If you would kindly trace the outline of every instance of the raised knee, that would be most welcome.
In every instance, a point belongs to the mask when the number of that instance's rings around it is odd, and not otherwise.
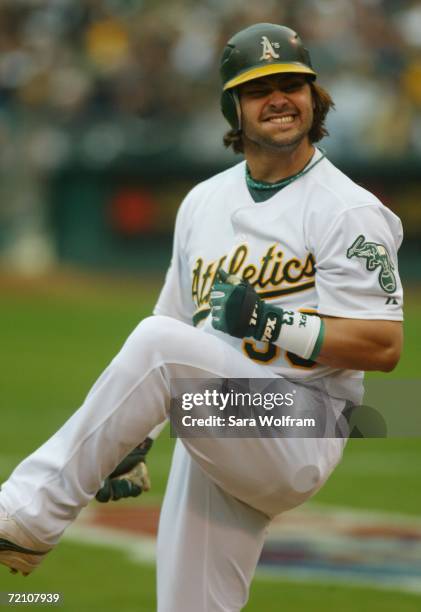
[[[155,347],[162,345],[165,338],[168,338],[171,333],[171,320],[169,317],[157,316],[150,316],[141,321],[128,338],[126,344],[139,347],[140,350],[148,350],[149,352],[153,351]]]
[[[133,333],[139,334],[144,342],[153,342],[165,334],[168,334],[173,322],[169,317],[161,316],[149,316],[141,321]]]
[[[179,341],[182,336],[182,332],[179,328],[185,324],[169,317],[161,316],[150,316],[141,321],[128,338],[120,354],[137,362],[141,359],[147,358],[150,364],[155,359],[165,358],[166,350],[175,343],[180,345]]]
[[[293,476],[291,485],[294,492],[304,494],[310,494],[319,489],[322,483],[322,476],[319,467],[315,465],[306,465],[296,472]]]

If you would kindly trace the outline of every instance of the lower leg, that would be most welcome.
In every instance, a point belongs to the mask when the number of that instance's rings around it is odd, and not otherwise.
[[[79,512],[94,496],[103,480],[130,451],[147,436],[154,427],[165,419],[170,407],[170,377],[223,376],[227,348],[223,342],[177,321],[164,317],[151,317],[140,324],[130,336],[119,353],[94,385],[82,406],[55,435],[16,468],[0,492],[0,510],[8,514],[39,543],[50,546],[56,544],[65,528],[75,519]],[[215,364],[223,369],[215,370]]]
[[[234,498],[215,485],[189,455],[179,440],[174,455],[169,481],[161,514],[158,541],[157,575],[158,579],[158,612],[239,612],[247,602],[250,583],[253,577],[263,544],[265,534],[269,521],[268,517]]]

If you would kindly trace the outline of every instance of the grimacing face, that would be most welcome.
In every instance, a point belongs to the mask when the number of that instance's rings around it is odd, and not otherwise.
[[[245,83],[239,87],[242,129],[245,142],[249,141],[264,148],[274,150],[294,150],[307,138],[313,122],[313,105],[311,89],[306,77],[299,74],[287,73],[289,74],[278,74],[260,78]]]

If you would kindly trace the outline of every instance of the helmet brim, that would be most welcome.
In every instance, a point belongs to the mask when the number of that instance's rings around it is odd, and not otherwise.
[[[224,84],[223,91],[231,89],[246,82],[262,77],[280,73],[289,73],[308,74],[315,78],[317,77],[317,73],[304,64],[294,63],[272,63],[267,65],[254,67],[241,73]]]

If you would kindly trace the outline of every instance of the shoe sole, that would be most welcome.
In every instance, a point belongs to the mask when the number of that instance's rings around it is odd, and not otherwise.
[[[0,538],[0,563],[9,567],[13,574],[19,571],[25,576],[31,573],[41,562],[48,551],[44,552],[36,551],[22,547],[6,539]]]

